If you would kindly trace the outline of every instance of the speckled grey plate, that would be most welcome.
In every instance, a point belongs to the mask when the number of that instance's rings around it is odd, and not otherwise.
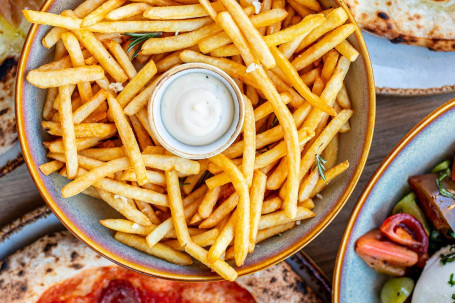
[[[177,265],[151,256],[120,243],[113,238],[113,233],[99,223],[99,219],[118,218],[119,214],[102,201],[81,194],[64,200],[61,195],[61,189],[69,181],[56,173],[46,177],[39,171],[38,166],[48,161],[45,150],[42,143],[47,137],[41,126],[41,115],[46,91],[33,86],[24,79],[27,72],[51,60],[53,49],[49,50],[42,46],[41,41],[50,27],[33,25],[25,43],[18,71],[18,77],[16,96],[16,107],[18,132],[25,161],[41,195],[64,225],[83,241],[101,254],[119,264],[147,274],[173,279],[198,281],[203,280],[218,280],[219,276],[208,268],[197,263],[190,266]],[[343,207],[355,186],[365,165],[372,139],[375,115],[375,97],[374,84],[370,60],[359,28],[349,37],[349,41],[359,50],[360,56],[351,66],[346,78],[346,85],[351,97],[354,113],[350,121],[351,131],[340,136],[339,160],[349,160],[350,167],[344,174],[333,181],[323,192],[324,199],[316,204],[314,211],[316,216],[278,237],[267,239],[252,254],[248,255],[244,265],[237,269],[239,276],[255,272],[277,263],[292,255],[318,235],[333,219]],[[41,9],[56,13],[69,8],[73,8],[82,0],[47,0]],[[323,6],[343,7],[348,10],[341,0],[323,0]],[[350,21],[355,22],[351,15]]]
[[[333,302],[353,303],[369,303],[380,302],[378,295],[381,288],[387,277],[378,273],[366,265],[356,254],[354,249],[356,240],[370,230],[378,227],[390,213],[396,202],[409,191],[407,180],[409,176],[424,173],[428,171],[442,160],[453,157],[455,150],[455,98],[434,111],[416,126],[408,134],[394,149],[382,163],[365,188],[352,214],[344,234],[339,250],[335,269],[333,286],[334,290],[333,297]]]
[[[26,214],[0,230],[0,261],[4,259],[9,255],[22,248],[34,242],[40,238],[52,232],[60,231],[65,228],[47,206],[45,206]],[[327,278],[318,266],[303,252],[299,253],[286,260],[295,272],[302,278],[302,282],[316,293],[322,302],[330,302],[331,291],[331,287]]]

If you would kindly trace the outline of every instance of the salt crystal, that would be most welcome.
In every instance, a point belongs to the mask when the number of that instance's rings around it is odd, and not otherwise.
[[[259,14],[261,10],[261,5],[259,1],[258,0],[254,0],[252,3],[253,7],[254,5],[255,10],[255,14]]]
[[[139,225],[136,223],[135,222],[132,226],[132,230],[133,228],[134,230],[139,228]]]
[[[109,89],[110,89],[117,93],[122,91],[124,88],[122,84],[123,83],[117,82],[115,83],[110,83],[109,85]]]
[[[255,63],[251,63],[250,66],[249,64],[246,70],[246,73],[250,73],[257,69],[261,67],[261,66]]]
[[[123,196],[119,195],[114,195],[114,199],[119,199],[123,201],[125,203],[127,203],[127,198]]]

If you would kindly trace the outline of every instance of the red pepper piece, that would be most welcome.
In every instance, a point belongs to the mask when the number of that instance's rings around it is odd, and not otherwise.
[[[396,243],[407,247],[417,252],[422,255],[428,254],[429,239],[422,224],[415,218],[411,215],[406,213],[399,213],[387,218],[380,227],[380,231],[389,239]]]

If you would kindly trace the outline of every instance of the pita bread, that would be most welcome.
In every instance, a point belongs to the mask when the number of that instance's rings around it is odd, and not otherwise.
[[[14,92],[16,79],[17,59],[11,56],[0,65],[0,154],[4,153],[12,147],[17,140],[15,113],[14,100]]]
[[[36,302],[48,288],[69,278],[87,269],[104,266],[118,266],[100,256],[74,237],[67,231],[50,234],[21,250],[13,254],[0,263],[0,290],[3,302],[16,303],[27,303]],[[283,262],[261,272],[237,279],[238,284],[249,291],[258,302],[295,303],[299,302],[306,303],[320,302],[312,290],[305,286],[296,273],[291,269],[287,263]]]
[[[433,50],[442,51],[455,51],[455,0],[346,0],[347,5],[349,6],[357,22],[361,28],[378,35],[386,37],[395,43],[403,43],[427,47]]]

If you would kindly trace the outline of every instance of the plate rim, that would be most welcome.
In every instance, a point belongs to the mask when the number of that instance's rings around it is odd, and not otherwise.
[[[346,225],[338,250],[333,274],[332,293],[332,303],[340,303],[341,275],[346,254],[347,246],[352,230],[359,215],[371,192],[385,171],[387,170],[398,154],[402,152],[414,138],[420,134],[422,130],[429,126],[437,119],[446,113],[452,110],[455,110],[455,98],[448,101],[433,111],[424,118],[405,135],[380,164],[364,188],[354,208]]]

